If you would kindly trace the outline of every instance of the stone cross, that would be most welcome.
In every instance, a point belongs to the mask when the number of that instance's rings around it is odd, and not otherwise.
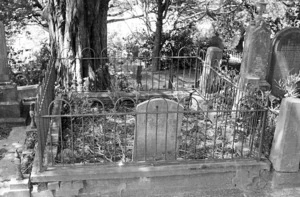
[[[7,53],[6,42],[5,35],[5,31],[3,23],[0,20],[0,83],[3,82],[9,82],[9,75],[8,68]]]
[[[134,148],[133,155],[133,161],[145,161],[168,160],[176,160],[176,152],[178,148],[179,142],[177,138],[180,134],[182,122],[183,114],[183,106],[176,102],[171,100],[161,98],[157,98],[142,102],[137,106],[136,111],[138,112],[137,117],[137,122],[135,130]]]

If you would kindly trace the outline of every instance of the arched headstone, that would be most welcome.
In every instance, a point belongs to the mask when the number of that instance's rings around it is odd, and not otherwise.
[[[176,156],[177,147],[179,143],[177,138],[180,134],[183,115],[183,106],[177,102],[166,99],[158,98],[142,102],[136,107],[137,115],[137,119],[135,131],[134,147],[133,158],[134,161],[143,161],[170,160],[174,160]]]
[[[284,79],[290,74],[294,74],[300,72],[300,28],[287,28],[277,33],[272,42],[271,54],[270,63],[270,67],[268,75],[268,81],[271,85],[272,94],[278,97],[284,97],[284,92],[278,86],[278,82],[280,79]]]

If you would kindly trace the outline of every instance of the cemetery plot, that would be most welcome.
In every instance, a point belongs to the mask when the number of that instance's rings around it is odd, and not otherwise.
[[[71,109],[66,104],[62,114],[62,132],[59,137],[57,154],[53,156],[55,165],[76,163],[81,164],[120,162],[145,161],[168,161],[175,160],[179,161],[201,159],[226,159],[253,158],[258,156],[260,133],[261,135],[262,122],[260,118],[264,110],[250,110],[246,107],[241,111],[234,111],[216,108],[204,110],[192,108],[192,103],[187,98],[178,103],[168,99],[152,99],[139,104],[137,108],[134,100],[127,98],[121,98],[111,107],[95,100],[92,101],[86,98],[77,98],[70,103]],[[166,110],[166,105],[170,105],[170,109]],[[215,99],[220,102],[221,99]]]

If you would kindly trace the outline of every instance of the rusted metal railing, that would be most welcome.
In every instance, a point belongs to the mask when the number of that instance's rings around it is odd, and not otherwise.
[[[84,91],[102,91],[97,86],[83,81],[78,84],[77,80],[66,78],[64,90],[73,92],[73,94],[54,100],[55,68],[51,67],[47,73],[43,84],[39,88],[36,111],[37,125],[39,136],[39,168],[42,172],[44,166],[87,165],[114,163],[122,164],[133,162],[176,162],[196,160],[215,160],[258,159],[262,158],[264,133],[268,120],[265,95],[259,90],[248,88],[244,90],[240,90],[237,85],[237,79],[221,67],[220,60],[213,62],[214,66],[205,65],[203,51],[195,51],[183,48],[179,51],[177,56],[171,53],[163,54],[158,59],[158,68],[154,70],[148,66],[152,59],[143,57],[131,59],[127,57],[123,58],[116,55],[111,55],[107,57],[99,57],[91,51],[92,57],[73,59],[61,57],[61,68],[68,72],[75,68],[77,63],[87,61],[89,66],[100,69],[106,69],[105,66],[109,66],[112,79],[110,92],[138,90],[151,91],[170,90],[171,94],[166,98],[153,98],[144,102],[138,98],[120,97],[116,94],[109,102],[99,98],[90,98],[85,95]],[[52,136],[57,136],[54,141]],[[84,85],[89,85],[85,89]]]
[[[49,127],[50,119],[46,119],[42,118],[42,115],[47,114],[49,104],[51,103],[55,96],[54,90],[56,77],[54,64],[47,69],[47,70],[45,74],[45,77],[42,82],[38,87],[37,91],[37,99],[35,107],[35,114],[38,137],[38,157],[39,161],[38,162],[40,171],[42,170],[44,154]]]
[[[176,162],[196,160],[222,160],[245,159],[261,159],[261,149],[266,109],[257,107],[250,109],[246,107],[233,110],[225,100],[218,100],[223,107],[215,108],[205,108],[200,101],[190,96],[183,98],[177,102],[166,99],[160,99],[162,103],[158,104],[159,97],[141,103],[131,98],[119,98],[113,105],[104,103],[98,99],[79,96],[73,98],[60,100],[63,107],[60,115],[52,115],[49,110],[49,115],[44,115],[42,119],[49,120],[55,118],[62,121],[62,130],[58,133],[59,137],[58,143],[48,143],[47,153],[48,165],[55,166],[82,165],[95,165],[113,163],[123,164],[138,161],[154,163],[159,162]],[[254,103],[248,97],[247,101],[248,107],[254,107]],[[138,110],[142,107],[136,107],[144,104],[143,110]],[[153,102],[158,107],[153,107]],[[170,102],[174,105],[172,109]],[[143,155],[135,155],[138,153]]]

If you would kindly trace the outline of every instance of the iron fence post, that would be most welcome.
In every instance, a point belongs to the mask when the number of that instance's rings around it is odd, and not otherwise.
[[[261,158],[262,152],[262,148],[263,144],[262,146],[264,135],[264,134],[266,126],[268,109],[266,109],[268,108],[264,109],[263,117],[262,128],[260,135],[259,150],[258,156],[257,160],[259,161]]]
[[[38,165],[38,171],[41,172],[42,172],[43,155],[42,146],[42,138],[41,131],[42,133],[41,128],[41,119],[39,111],[36,117],[37,119],[37,127],[38,143],[39,141],[38,146],[38,160],[39,158]]]

